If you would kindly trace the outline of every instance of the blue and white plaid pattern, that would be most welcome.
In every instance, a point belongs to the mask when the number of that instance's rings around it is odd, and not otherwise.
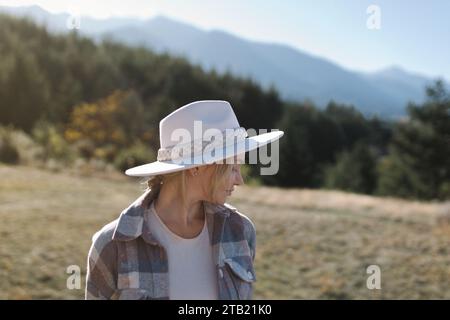
[[[92,245],[89,252],[85,295],[86,299],[169,299],[168,270],[168,258],[165,250],[150,232],[146,212],[154,198],[148,190],[122,212],[119,218],[105,226],[94,235]],[[219,300],[251,299],[253,292],[253,283],[256,279],[253,264],[255,256],[255,247],[256,235],[254,225],[250,219],[228,204],[220,205],[204,202],[205,211],[214,261],[216,266],[219,295]]]

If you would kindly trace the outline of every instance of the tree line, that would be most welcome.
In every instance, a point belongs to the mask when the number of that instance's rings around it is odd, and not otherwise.
[[[427,100],[421,105],[408,104],[408,117],[396,122],[373,117],[365,117],[354,107],[330,101],[324,109],[318,109],[311,101],[295,102],[283,100],[275,88],[263,88],[251,79],[204,70],[181,58],[155,53],[145,48],[133,48],[107,40],[97,44],[73,32],[65,35],[55,35],[27,20],[0,15],[0,124],[13,126],[31,135],[44,144],[49,143],[49,136],[56,136],[73,147],[79,156],[86,158],[98,158],[113,163],[121,170],[131,166],[155,160],[159,142],[158,121],[175,109],[191,101],[206,99],[222,99],[230,102],[242,126],[246,128],[275,128],[285,131],[285,135],[280,141],[280,170],[275,176],[258,176],[258,165],[249,168],[248,174],[264,184],[285,187],[328,188],[368,194],[388,195],[422,199],[445,199],[450,197],[450,99],[442,80],[427,89]],[[0,150],[6,155],[5,147],[0,144]],[[50,126],[53,132],[44,134]]]

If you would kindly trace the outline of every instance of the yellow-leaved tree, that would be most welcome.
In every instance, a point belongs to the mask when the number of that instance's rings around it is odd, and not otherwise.
[[[83,157],[88,158],[97,158],[102,159],[108,162],[113,161],[119,152],[124,149],[139,141],[141,137],[147,134],[144,130],[144,110],[143,105],[138,95],[133,91],[126,91],[116,90],[107,97],[91,103],[82,103],[74,107],[71,115],[70,122],[64,134],[67,141],[76,145]]]

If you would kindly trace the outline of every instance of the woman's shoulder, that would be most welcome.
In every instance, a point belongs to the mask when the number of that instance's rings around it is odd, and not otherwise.
[[[146,192],[134,201],[126,208],[122,210],[118,218],[105,225],[93,235],[92,242],[100,247],[105,247],[108,243],[115,242],[114,240],[120,240],[136,238],[135,233],[142,226],[143,215],[145,211],[144,206],[144,200],[148,192]]]
[[[254,261],[255,255],[256,235],[256,231],[255,226],[252,220],[248,216],[241,212],[236,208],[226,203],[223,205],[229,210],[230,216],[229,214],[231,224],[233,229],[240,226],[244,236],[248,243],[251,256]]]
[[[228,210],[230,215],[229,216],[231,221],[237,223],[242,224],[244,228],[245,232],[245,233],[250,235],[254,233],[255,233],[255,226],[253,222],[247,215],[243,213],[235,207],[227,203],[223,204]]]
[[[101,252],[106,248],[113,247],[114,245],[113,237],[115,232],[118,221],[118,219],[117,219],[105,225],[92,236],[92,246],[95,247],[95,248],[97,252]]]

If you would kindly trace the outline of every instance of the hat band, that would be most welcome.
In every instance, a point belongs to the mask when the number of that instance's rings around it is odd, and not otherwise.
[[[234,146],[236,143],[243,142],[248,135],[244,127],[240,127],[238,128],[224,130],[219,134],[213,135],[214,139],[213,141],[206,141],[202,139],[193,140],[189,142],[175,145],[175,146],[167,148],[161,148],[158,150],[157,161],[172,161],[199,156],[204,154],[207,146],[209,150],[216,150],[219,148]]]

